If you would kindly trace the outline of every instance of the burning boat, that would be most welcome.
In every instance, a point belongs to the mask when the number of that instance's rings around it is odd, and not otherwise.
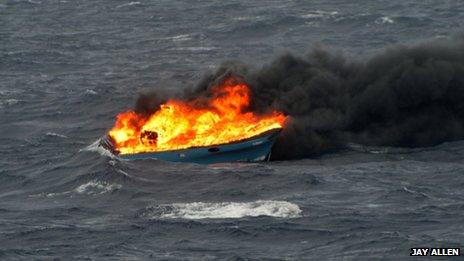
[[[121,154],[116,150],[111,137],[107,136],[101,141],[100,145],[109,150],[120,158],[124,160],[151,159],[156,159],[175,162],[188,162],[206,164],[229,162],[253,162],[269,160],[271,149],[281,129],[273,129],[248,139],[229,143],[202,147],[195,147],[184,149],[155,152],[146,152],[130,154]]]
[[[106,137],[102,139],[101,145],[123,159],[129,160],[150,158],[178,162],[213,163],[242,161],[240,162],[261,161],[269,159],[271,149],[287,118],[283,113],[276,111],[270,111],[266,113],[258,113],[251,110],[251,91],[248,85],[233,78],[225,80],[222,84],[210,88],[208,93],[190,100],[169,100],[160,106],[149,115],[145,113],[138,113],[132,110],[119,114],[115,124]]]

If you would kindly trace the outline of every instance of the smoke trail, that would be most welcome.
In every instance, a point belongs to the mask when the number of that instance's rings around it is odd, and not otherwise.
[[[406,146],[408,147],[433,145],[445,141],[464,138],[464,39],[457,39],[430,42],[412,46],[397,46],[388,48],[383,52],[363,61],[351,60],[339,54],[333,54],[320,48],[313,49],[307,56],[299,57],[289,54],[279,57],[269,64],[257,70],[252,69],[239,63],[227,63],[220,67],[216,72],[206,75],[194,89],[186,91],[185,96],[189,98],[203,93],[218,81],[230,75],[241,75],[246,82],[250,84],[253,92],[253,110],[258,112],[276,108],[292,117],[273,150],[273,159],[290,159],[318,155],[322,153],[341,148],[350,141],[370,145]]]

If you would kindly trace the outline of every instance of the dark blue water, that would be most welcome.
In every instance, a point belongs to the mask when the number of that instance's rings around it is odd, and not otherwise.
[[[316,43],[353,57],[368,56],[391,44],[410,44],[430,39],[450,37],[461,31],[464,18],[464,3],[460,1],[274,1],[119,1],[0,0],[0,259],[5,260],[71,260],[209,260],[222,259],[237,260],[260,259],[315,260],[402,259],[409,258],[410,247],[462,246],[464,239],[464,142],[445,143],[435,147],[412,149],[365,147],[353,143],[348,150],[312,159],[258,164],[227,164],[211,165],[177,164],[153,161],[122,162],[107,156],[93,144],[112,126],[116,114],[131,107],[140,91],[161,89],[177,92],[196,83],[206,71],[213,70],[224,61],[236,59],[258,66],[287,51],[304,54]]]

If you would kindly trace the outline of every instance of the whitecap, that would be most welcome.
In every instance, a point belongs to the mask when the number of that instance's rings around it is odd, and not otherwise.
[[[44,192],[37,194],[29,195],[29,197],[42,197],[53,198],[53,197],[69,195],[71,197],[73,197],[72,193],[92,195],[98,195],[110,192],[121,189],[122,185],[116,183],[111,185],[110,183],[92,180],[73,189],[73,190],[61,192],[52,192],[48,193]]]
[[[66,195],[72,192],[70,191],[66,191],[62,192],[53,192],[49,193],[41,192],[43,193],[29,195],[29,197],[34,198],[41,197],[45,197],[49,198],[59,196]]]
[[[405,185],[403,188],[404,191],[409,193],[412,194],[418,195],[423,197],[430,198],[430,196],[425,193],[418,191],[416,191],[412,189],[408,188]]]
[[[66,195],[72,192],[70,191],[66,191],[64,192],[48,193],[44,194],[45,197],[54,197],[59,196]]]
[[[301,15],[300,17],[306,19],[323,18],[328,17],[332,17],[338,15],[338,12],[336,11],[327,11],[315,10],[317,11],[313,11],[306,14]]]
[[[375,20],[377,21],[374,21],[378,24],[393,24],[394,22],[394,20],[389,17],[385,16],[386,17],[381,17]]]
[[[0,101],[0,106],[4,105],[7,106],[11,106],[19,103],[20,101],[21,100],[13,99],[4,99],[6,100]]]
[[[96,152],[103,156],[106,156],[111,158],[115,158],[116,156],[110,151],[106,149],[100,145],[101,139],[99,139],[95,141],[95,142],[80,150],[78,151],[87,151]]]
[[[201,47],[184,47],[174,48],[177,50],[186,51],[190,51],[194,52],[199,51],[209,51],[217,49],[216,47],[203,47],[199,46]]]
[[[116,6],[116,8],[126,7],[127,6],[139,5],[142,3],[140,2],[136,1],[138,2],[131,2],[123,4]]]
[[[67,138],[67,136],[60,134],[52,132],[48,132],[47,131],[46,136],[55,137],[63,138]]]
[[[260,16],[239,16],[232,18],[233,20],[240,21],[255,21],[260,20],[264,17]]]
[[[116,169],[116,171],[124,175],[124,176],[131,177],[131,175],[128,175],[130,174],[120,169]]]
[[[1,91],[0,89],[0,95],[11,95],[21,93],[23,93],[23,91],[19,90],[6,89],[2,89]]]
[[[85,92],[85,94],[90,95],[97,95],[98,93],[94,90],[90,89],[86,89]]]
[[[160,205],[150,208],[151,210],[147,216],[154,219],[216,219],[237,218],[250,217],[265,216],[283,218],[296,218],[301,216],[301,210],[298,205],[285,201],[261,200],[248,202],[230,202],[208,203],[204,202],[182,203],[177,203]]]
[[[191,34],[181,34],[177,35],[171,36],[157,38],[155,39],[162,40],[170,40],[176,42],[180,42],[184,41],[191,40],[193,35]]]
[[[79,186],[74,189],[74,192],[81,194],[102,194],[116,190],[120,189],[123,186],[119,184],[111,184],[104,182],[92,180],[90,182],[83,184]]]
[[[181,34],[183,35],[179,35],[171,37],[169,38],[175,42],[186,41],[191,39],[191,35],[187,34]]]

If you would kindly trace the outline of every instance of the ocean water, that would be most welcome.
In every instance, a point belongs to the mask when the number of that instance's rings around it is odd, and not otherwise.
[[[433,147],[408,149],[388,147],[368,147],[353,143],[346,150],[309,159],[251,164],[226,164],[204,165],[171,163],[155,161],[121,162],[96,146],[96,142],[113,124],[117,113],[132,107],[139,92],[150,90],[166,90],[174,93],[196,84],[204,73],[231,59],[240,60],[257,67],[288,51],[303,55],[314,45],[322,45],[352,57],[368,56],[391,44],[410,44],[432,39],[451,37],[461,32],[464,19],[464,3],[460,1],[345,1],[168,1],[0,0],[0,260],[337,260],[408,259],[411,247],[464,247],[464,141],[449,142]]]

